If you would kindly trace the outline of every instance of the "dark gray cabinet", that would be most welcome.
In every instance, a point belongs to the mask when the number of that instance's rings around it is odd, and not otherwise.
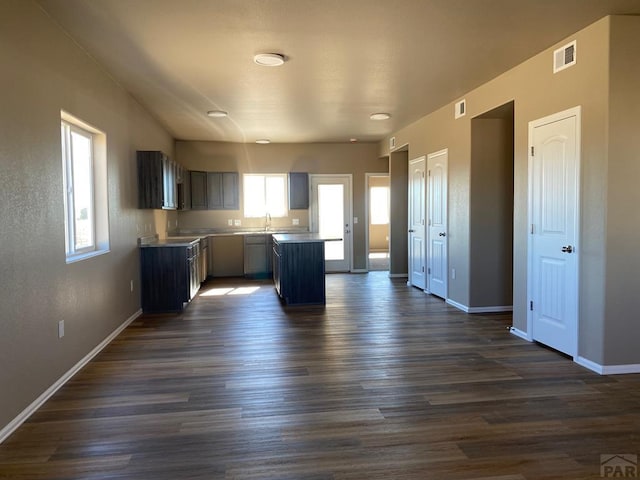
[[[181,311],[186,303],[190,301],[196,294],[200,284],[198,274],[198,244],[186,246],[166,246],[140,247],[141,275],[141,304],[144,312],[162,312]]]
[[[207,209],[207,173],[202,171],[189,171],[190,185],[190,205],[192,210],[202,210]]]
[[[278,242],[274,237],[273,242],[273,278],[276,291],[283,302],[288,305],[326,304],[325,285],[324,241],[304,242]]]
[[[309,209],[309,178],[308,173],[296,172],[291,172],[288,174],[289,192],[289,209]]]
[[[190,181],[191,209],[198,210],[210,209],[217,210],[239,210],[239,174],[236,172],[216,172],[190,171],[189,174]]]
[[[176,209],[177,193],[177,164],[170,159],[162,151],[137,151],[138,191],[138,204],[139,208],[161,209]]]
[[[245,276],[253,278],[267,278],[271,276],[272,268],[272,239],[271,234],[249,234],[244,236],[244,272]]]
[[[207,172],[207,204],[209,209],[239,210],[239,176],[237,172]]]

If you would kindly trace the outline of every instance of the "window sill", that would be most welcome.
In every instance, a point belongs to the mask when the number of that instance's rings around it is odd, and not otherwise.
[[[102,249],[98,250],[72,255],[66,257],[66,264],[74,263],[91,258],[105,254],[111,251],[108,249]]]

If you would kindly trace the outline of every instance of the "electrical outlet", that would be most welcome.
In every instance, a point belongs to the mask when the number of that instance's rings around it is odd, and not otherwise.
[[[241,220],[239,219],[235,219],[234,222],[234,226],[241,226]]]
[[[456,279],[456,272],[455,268],[452,268],[451,271],[451,277],[452,279]]]
[[[233,226],[233,221],[232,219],[228,219],[228,226]]]
[[[58,336],[59,338],[63,338],[65,333],[65,329],[64,320],[60,320],[58,323]]]
[[[134,283],[133,279],[131,280],[130,281],[130,292],[133,292],[134,290]]]
[[[299,219],[297,218],[293,218],[292,220],[292,224],[295,225],[299,225]]]
[[[358,217],[354,217],[354,221],[353,222],[354,224],[358,224]]]

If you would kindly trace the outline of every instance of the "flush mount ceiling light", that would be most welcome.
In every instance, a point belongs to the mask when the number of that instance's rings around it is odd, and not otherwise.
[[[260,144],[269,144],[270,142],[270,140],[268,139],[259,139],[255,141],[257,142],[255,143]]]
[[[208,111],[207,114],[209,117],[216,118],[221,118],[226,117],[228,116],[228,112],[221,110],[210,110],[212,111]]]
[[[270,67],[279,66],[283,65],[285,63],[285,59],[284,55],[276,53],[262,53],[254,56],[254,62],[261,66],[266,66]]]
[[[391,116],[389,113],[383,112],[377,112],[379,113],[374,113],[370,115],[370,119],[375,120],[379,120],[377,121],[383,120],[387,120],[391,118]]]

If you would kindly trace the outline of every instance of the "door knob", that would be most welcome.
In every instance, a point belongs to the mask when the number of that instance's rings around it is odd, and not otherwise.
[[[442,237],[445,237],[446,235],[446,233],[442,232],[441,231],[438,235]]]
[[[408,232],[411,233],[415,232],[415,230],[413,229],[409,229]]]
[[[571,245],[567,245],[562,247],[561,251],[565,253],[572,253],[573,251],[573,247]]]

